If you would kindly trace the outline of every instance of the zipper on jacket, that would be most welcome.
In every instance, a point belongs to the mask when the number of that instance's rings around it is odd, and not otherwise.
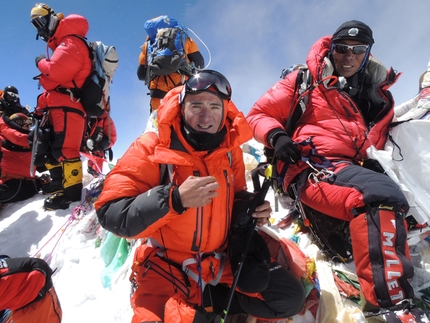
[[[215,278],[215,273],[213,263],[214,262],[210,261],[210,265],[209,265],[212,277],[212,280],[216,279]]]
[[[142,277],[144,277],[145,276],[147,271],[150,269],[151,269],[151,263],[147,264],[149,265],[144,265],[145,269],[143,273],[142,272]]]
[[[199,207],[197,208],[196,209],[196,223],[195,232],[194,230],[192,245],[191,250],[195,252],[199,252],[200,250],[202,240],[203,216],[203,207]],[[200,177],[200,172],[198,171],[193,171],[193,175],[197,177]]]
[[[226,199],[226,211],[227,223],[225,235],[223,240],[226,241],[227,237],[228,239],[228,234],[231,222],[231,215],[230,206],[229,208],[230,203],[231,185],[229,175],[227,170],[223,170],[224,175],[226,179],[227,186]]]
[[[356,104],[354,100],[346,93],[341,90],[338,90],[339,95],[344,98],[350,103],[351,107],[355,113],[359,113],[361,117],[363,124],[366,128],[367,131],[364,131],[365,140],[363,142],[362,146],[359,148],[356,143],[357,137],[356,138],[352,138],[350,133],[347,131],[340,118],[334,106],[327,99],[326,95],[324,93],[323,95],[327,103],[339,122],[340,122],[351,141],[353,145],[356,152],[356,153],[353,158],[354,158],[359,155],[362,156],[360,149],[364,144],[366,140],[368,140],[367,134],[369,129],[362,112]],[[341,105],[347,115],[348,118],[352,118],[349,112],[345,107],[343,104]]]
[[[370,130],[372,126],[372,122],[367,123],[361,110],[352,98],[346,93],[342,91],[341,90],[341,95],[347,99],[350,103],[351,107],[355,113],[359,113],[362,119],[363,123],[368,131],[365,132],[365,138],[367,138],[367,134],[369,130]],[[349,119],[351,116],[348,111],[348,110],[344,108],[344,109],[346,112]]]
[[[355,103],[355,102],[348,94],[341,90],[339,90],[341,96],[345,98],[350,104],[351,107],[355,114],[356,113],[360,113],[364,121],[364,119],[360,109],[358,107]],[[352,117],[351,116],[348,110],[342,105],[342,106],[347,114],[348,118]]]

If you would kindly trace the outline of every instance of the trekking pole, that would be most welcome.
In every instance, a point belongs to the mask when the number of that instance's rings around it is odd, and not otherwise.
[[[258,167],[252,171],[252,174],[254,186],[254,191],[258,191],[255,195],[253,200],[250,201],[250,204],[246,211],[246,214],[251,217],[255,211],[256,207],[264,203],[265,197],[272,183],[271,177],[272,173],[272,165],[268,163],[264,165],[264,176],[265,178],[261,187],[259,181],[258,177],[261,167]],[[235,290],[237,286],[241,271],[245,260],[248,253],[251,242],[252,237],[254,232],[257,221],[257,219],[253,219],[251,224],[246,235],[246,243],[244,248],[241,254],[237,269],[234,274],[234,278],[233,283],[229,291],[228,297],[228,301],[226,307],[223,311],[223,316],[220,321],[220,323],[225,323],[233,298]]]

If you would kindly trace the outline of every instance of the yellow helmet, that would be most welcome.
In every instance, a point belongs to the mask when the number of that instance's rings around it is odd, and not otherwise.
[[[42,17],[48,16],[52,13],[54,13],[52,9],[46,4],[42,3],[38,3],[31,9],[31,13],[30,18],[31,20]]]
[[[44,41],[48,41],[49,38],[54,34],[59,21],[64,17],[60,12],[57,16],[51,7],[46,4],[42,3],[37,3],[31,10],[30,16],[32,25],[35,27],[38,33],[36,39],[40,36]]]

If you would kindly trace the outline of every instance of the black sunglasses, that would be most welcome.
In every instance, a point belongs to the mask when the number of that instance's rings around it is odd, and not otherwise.
[[[229,100],[231,99],[231,94],[232,92],[230,84],[226,78],[221,73],[211,70],[203,70],[198,73],[191,76],[189,78],[186,82],[183,90],[180,96],[180,103],[182,103],[186,93],[194,94],[208,89],[213,86],[216,90],[219,96],[224,99]]]
[[[351,49],[353,54],[357,54],[356,55],[365,53],[367,50],[369,46],[367,45],[354,45],[338,44],[334,44],[333,46],[335,51],[341,54],[343,54],[347,53],[349,49]]]

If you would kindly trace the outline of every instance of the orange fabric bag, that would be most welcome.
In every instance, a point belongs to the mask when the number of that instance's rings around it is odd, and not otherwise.
[[[18,310],[12,311],[12,317],[13,323],[26,323],[30,322],[35,323],[60,323],[62,319],[62,311],[61,306],[54,288],[53,286],[46,294],[44,297]]]

